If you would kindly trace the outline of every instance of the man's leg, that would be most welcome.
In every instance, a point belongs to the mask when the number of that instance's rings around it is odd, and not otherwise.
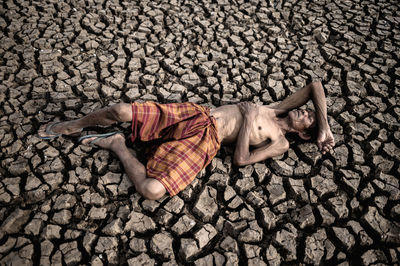
[[[132,108],[131,104],[125,103],[120,103],[114,105],[97,110],[79,119],[58,123],[51,127],[51,130],[56,133],[66,134],[67,135],[76,133],[81,131],[84,127],[99,126],[107,126],[117,122],[127,122],[132,121]],[[48,136],[46,129],[47,125],[42,125],[38,132],[40,137],[44,137]]]
[[[128,176],[134,184],[136,189],[144,198],[152,200],[156,200],[162,197],[166,192],[166,190],[162,183],[155,179],[146,177],[146,169],[144,165],[137,160],[131,153],[128,149],[125,144],[125,139],[122,134],[117,134],[110,137],[97,141],[96,144],[100,147],[111,150],[118,156],[121,161]],[[83,144],[87,144],[96,138],[89,138],[82,141]]]

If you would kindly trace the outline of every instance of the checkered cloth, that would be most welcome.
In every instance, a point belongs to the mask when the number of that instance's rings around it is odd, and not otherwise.
[[[151,158],[149,159],[146,167],[147,171],[147,177],[155,178],[163,184],[171,196],[175,195],[191,183],[199,172],[210,163],[212,159],[216,154],[220,147],[216,126],[216,122],[214,117],[210,116],[208,108],[192,103],[183,103],[161,104],[150,102],[144,103],[132,103],[132,142],[138,137],[143,141],[162,140],[162,144],[157,149]]]

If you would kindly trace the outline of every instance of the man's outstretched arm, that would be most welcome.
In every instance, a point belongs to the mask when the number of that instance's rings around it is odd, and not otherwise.
[[[281,102],[271,108],[277,109],[281,112],[287,112],[293,109],[298,108],[302,106],[307,103],[310,99],[312,100],[316,111],[318,125],[324,126],[328,125],[327,119],[327,115],[326,100],[324,90],[321,81],[316,81],[307,85],[293,94],[289,96]]]
[[[251,151],[249,149],[249,140],[252,124],[257,114],[257,107],[253,106],[255,105],[249,102],[239,103],[239,108],[243,115],[243,122],[237,138],[235,151],[234,156],[234,163],[239,166],[242,166],[255,163],[273,157],[280,155],[287,151],[289,147],[289,143],[284,137],[274,140],[267,144]]]
[[[323,154],[330,150],[335,144],[334,140],[333,135],[330,129],[327,118],[327,112],[326,99],[323,87],[321,81],[316,81],[307,85],[298,91],[288,97],[280,103],[272,108],[277,109],[277,113],[283,113],[299,107],[305,104],[311,99],[314,105],[316,111],[316,115],[319,133],[318,134],[317,144]]]

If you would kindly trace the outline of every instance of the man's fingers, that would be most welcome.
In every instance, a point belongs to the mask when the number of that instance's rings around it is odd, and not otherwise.
[[[322,154],[326,154],[328,152],[332,150],[333,146],[333,144],[329,142],[325,141],[326,142],[317,142],[317,144],[319,148],[320,149]]]
[[[328,144],[326,148],[328,149],[326,150],[330,150],[332,147],[332,145]]]
[[[324,149],[323,154],[330,152],[333,150],[333,146],[329,144],[325,146]]]
[[[319,149],[322,149],[322,141],[318,140],[317,141],[317,145]]]

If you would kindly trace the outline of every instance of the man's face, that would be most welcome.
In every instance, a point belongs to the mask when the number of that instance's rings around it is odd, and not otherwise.
[[[311,110],[296,109],[289,111],[288,115],[291,122],[292,127],[297,130],[300,131],[307,129],[316,125],[316,117],[315,112]]]

